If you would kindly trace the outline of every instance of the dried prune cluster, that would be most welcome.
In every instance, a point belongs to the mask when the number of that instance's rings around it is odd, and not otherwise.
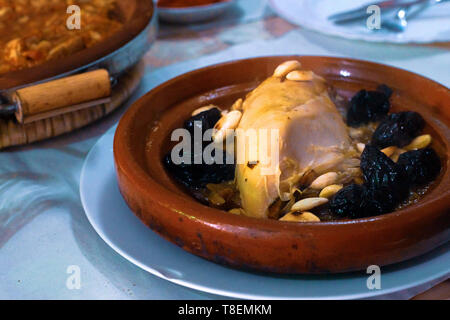
[[[408,180],[405,169],[401,166],[397,164],[377,148],[368,144],[362,153],[360,166],[367,186],[373,192],[379,191],[391,195],[387,198],[392,198],[392,202],[398,202],[406,198],[409,192],[408,184]],[[388,207],[392,207],[391,203]]]
[[[361,185],[356,184],[352,184],[340,190],[334,197],[330,203],[330,210],[335,214],[342,217],[357,218],[361,218],[366,211],[366,205],[365,201],[367,191],[365,187]]]
[[[384,93],[389,99],[392,96],[393,92],[393,91],[390,87],[385,84],[382,84],[377,87],[377,91]]]
[[[441,161],[434,149],[428,148],[402,153],[396,163],[379,150],[390,146],[404,147],[420,134],[426,124],[424,120],[417,112],[402,112],[389,115],[380,123],[373,135],[371,143],[366,146],[362,154],[360,167],[365,181],[363,185],[352,184],[340,190],[330,202],[330,211],[338,216],[352,218],[359,218],[383,214],[393,211],[401,202],[408,198],[410,189],[415,186],[421,186],[431,182],[437,177],[441,169]],[[351,102],[347,120],[350,125],[356,125],[380,119],[389,109],[379,94],[364,90],[357,93]],[[388,100],[393,91],[383,84],[377,88],[377,92],[382,94]]]
[[[363,173],[368,194],[368,211],[370,215],[379,215],[394,210],[397,205],[408,197],[409,193],[409,189],[408,178],[405,169],[401,166],[397,164],[375,147],[367,145],[361,157],[361,169]]]
[[[170,151],[163,160],[164,165],[171,175],[184,185],[189,188],[197,189],[203,187],[209,183],[219,183],[225,181],[229,181],[234,179],[235,169],[235,164],[225,164],[226,154],[224,150],[222,155],[225,163],[219,164],[215,163],[211,164],[207,164],[203,162],[200,164],[194,164],[195,153],[193,152],[189,155],[190,159],[189,163],[174,164]],[[213,128],[221,116],[221,112],[217,109],[213,108],[190,118],[184,124],[184,128],[187,129],[194,137],[194,130],[197,125],[203,134],[207,130]],[[204,148],[211,142],[202,142],[202,146],[200,150],[203,152]],[[194,141],[192,141],[191,150],[194,150]],[[183,149],[180,152],[180,157],[182,157]],[[212,153],[213,157],[215,154],[215,149]]]
[[[429,148],[411,151],[402,154],[396,164],[383,153],[373,146],[367,145],[363,153],[361,159],[361,168],[366,182],[362,185],[352,184],[340,190],[330,202],[330,210],[335,214],[342,217],[359,218],[378,215],[390,212],[394,210],[396,206],[407,198],[411,187],[416,186],[421,186],[431,182],[437,177],[441,169],[441,162],[439,157],[433,149]]]
[[[166,168],[174,178],[187,187],[197,189],[203,187],[209,183],[219,183],[225,181],[229,181],[234,179],[235,169],[235,165],[225,164],[210,164],[212,165],[204,164],[181,164],[177,165],[173,163],[170,153],[164,159],[164,163]]]
[[[390,109],[390,103],[389,99],[392,93],[391,89],[385,85],[382,85],[377,88],[377,91],[373,91],[361,90],[351,99],[349,108],[347,114],[347,124],[352,127],[355,127],[383,119],[388,113]]]
[[[435,151],[431,148],[424,148],[426,149],[415,150],[404,153],[399,157],[397,164],[402,166],[406,171],[409,181],[411,185],[423,185],[428,183],[432,181],[437,177],[440,172],[441,168],[441,162],[439,157]]]
[[[188,130],[193,136],[194,132],[194,128],[197,126],[202,129],[203,132],[214,127],[216,123],[220,120],[221,116],[220,110],[216,108],[213,108],[206,111],[200,113],[194,116],[185,121],[184,128]]]
[[[365,181],[364,185],[351,185],[339,191],[330,203],[330,208],[332,212],[340,216],[347,216],[351,218],[358,218],[383,214],[394,210],[397,205],[408,197],[409,193],[409,181],[405,170],[403,166],[397,164],[375,147],[367,145],[361,157],[361,168]]]
[[[379,125],[375,131],[372,138],[371,144],[379,148],[383,148],[391,146],[403,147],[409,144],[414,138],[418,136],[425,126],[425,122],[421,115],[415,112],[400,112],[391,114],[383,121]]]

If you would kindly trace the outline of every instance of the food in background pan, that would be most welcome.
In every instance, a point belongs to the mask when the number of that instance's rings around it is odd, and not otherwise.
[[[267,150],[276,147],[279,160],[273,173],[265,172],[264,152],[243,152],[243,161],[233,161],[238,164],[175,164],[170,152],[164,160],[165,166],[174,177],[191,191],[196,198],[209,205],[236,214],[259,218],[266,218],[297,222],[309,222],[361,218],[388,213],[417,201],[424,195],[441,170],[441,160],[431,146],[432,137],[422,132],[426,123],[421,115],[415,112],[390,113],[392,89],[382,84],[375,90],[360,90],[346,105],[323,78],[308,70],[302,70],[300,63],[296,61],[287,61],[279,66],[271,76],[245,97],[237,100],[230,110],[222,110],[216,106],[204,106],[195,111],[184,127],[191,133],[200,125],[202,132],[214,128],[212,139],[224,151],[224,158],[228,154],[238,154],[242,145],[236,142],[230,151],[227,136],[234,131],[226,129],[254,130],[262,138],[259,129],[276,130],[279,139],[269,143]],[[208,142],[203,142],[200,152],[207,148]],[[189,157],[195,157],[194,151]]]
[[[90,47],[104,40],[116,32],[123,26],[117,14],[116,0],[96,0],[90,1],[78,0],[0,0],[0,74],[36,66],[48,61],[69,56],[74,53]],[[67,8],[71,5],[78,5],[81,10],[81,30],[69,30],[66,25],[68,17]]]
[[[216,3],[228,1],[226,0],[160,0],[158,1],[158,5],[159,7],[168,8],[182,8],[196,6],[208,5]]]

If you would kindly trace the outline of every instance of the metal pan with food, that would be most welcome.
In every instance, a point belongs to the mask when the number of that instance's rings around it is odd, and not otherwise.
[[[1,0],[3,5],[0,14],[0,33],[2,37],[0,41],[4,49],[0,57],[0,94],[3,104],[0,110],[0,114],[4,116],[15,114],[18,122],[25,123],[103,103],[110,96],[112,87],[121,74],[139,61],[156,37],[157,29],[157,22],[152,1],[136,0],[131,1],[117,0],[102,0],[91,2],[34,0],[32,5],[26,1]],[[69,5],[78,5],[80,9],[80,29],[68,30],[67,23]],[[11,19],[17,21],[12,28],[6,27]]]

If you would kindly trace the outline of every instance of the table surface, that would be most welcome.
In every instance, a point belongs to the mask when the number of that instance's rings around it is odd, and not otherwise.
[[[100,239],[88,222],[79,199],[79,179],[82,166],[86,155],[101,135],[117,122],[130,103],[150,89],[142,84],[127,104],[100,122],[64,136],[28,146],[8,149],[0,153],[0,299],[213,299],[218,297],[192,290],[165,281],[145,272],[118,255]],[[217,21],[195,26],[161,25],[160,36],[144,58],[148,74],[167,66],[195,59],[256,41],[268,41],[277,39],[292,31],[304,31],[276,16],[267,5],[266,0],[240,0],[234,10]],[[450,299],[450,280],[420,295],[417,299]],[[70,266],[80,267],[82,281],[80,290],[71,290],[65,285],[69,275],[67,271]],[[439,43],[421,47],[435,47],[443,50],[450,49],[450,43]],[[332,39],[337,43],[346,40]],[[450,79],[446,77],[447,86]]]

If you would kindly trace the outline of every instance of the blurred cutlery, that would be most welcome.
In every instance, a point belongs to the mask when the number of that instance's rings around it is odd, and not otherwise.
[[[356,9],[345,11],[340,13],[334,14],[328,17],[328,20],[332,21],[335,23],[344,23],[368,17],[367,16],[367,7],[371,4],[367,4]],[[405,8],[419,4],[429,2],[429,0],[386,0],[388,1],[383,1],[373,4],[379,6],[383,10],[393,10],[401,8]]]
[[[405,31],[406,27],[407,29],[408,21],[419,13],[436,4],[443,3],[449,0],[429,0],[419,5],[405,7],[398,10],[393,18],[389,19],[382,19],[382,27],[389,29],[391,31],[400,33]]]

